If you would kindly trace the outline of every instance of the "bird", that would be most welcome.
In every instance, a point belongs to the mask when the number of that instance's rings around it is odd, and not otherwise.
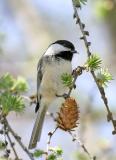
[[[48,46],[47,50],[45,52],[41,57],[38,63],[37,68],[37,101],[35,109],[35,111],[37,114],[36,120],[33,128],[32,133],[29,144],[29,149],[32,149],[36,147],[38,141],[40,141],[41,134],[43,126],[44,119],[47,111],[51,103],[59,96],[56,95],[62,95],[65,93],[67,93],[69,88],[67,87],[62,83],[61,76],[65,73],[71,74],[72,72],[72,63],[71,65],[72,59],[74,54],[77,53],[73,44],[73,43],[67,40],[57,40]]]

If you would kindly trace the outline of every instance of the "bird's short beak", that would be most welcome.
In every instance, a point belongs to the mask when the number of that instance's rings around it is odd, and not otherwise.
[[[74,54],[78,54],[79,53],[75,50],[70,51]]]

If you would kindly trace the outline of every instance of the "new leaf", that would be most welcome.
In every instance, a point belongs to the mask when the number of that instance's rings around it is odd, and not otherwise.
[[[101,69],[100,72],[97,73],[97,79],[98,83],[102,86],[107,86],[107,82],[108,83],[112,80],[113,80],[112,76],[108,71],[108,69]]]
[[[85,65],[85,67],[88,67],[86,68],[92,71],[94,71],[102,67],[101,66],[102,61],[99,56],[98,56],[94,54],[90,56],[87,61]]]

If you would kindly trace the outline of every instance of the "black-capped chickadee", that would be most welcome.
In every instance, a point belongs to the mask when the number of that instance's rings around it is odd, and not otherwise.
[[[49,106],[57,97],[56,95],[62,95],[68,91],[68,87],[64,86],[63,82],[62,84],[61,76],[63,73],[67,73],[71,74],[72,72],[72,67],[71,63],[73,56],[74,53],[77,53],[73,44],[70,42],[66,40],[58,40],[50,45],[39,61],[37,69],[37,104],[35,110],[36,113],[37,111],[37,116],[34,127],[32,133],[29,145],[29,149],[35,148],[37,143],[40,139],[41,133],[45,115],[47,110]]]

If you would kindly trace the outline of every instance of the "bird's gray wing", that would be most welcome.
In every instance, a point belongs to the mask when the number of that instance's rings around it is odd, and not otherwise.
[[[39,61],[37,69],[37,102],[35,110],[37,112],[37,116],[33,129],[31,137],[29,144],[29,149],[35,148],[38,140],[40,140],[41,133],[44,120],[45,115],[47,110],[47,107],[42,103],[39,101],[41,100],[39,90],[41,83],[43,75],[44,66],[43,62],[44,63],[45,60],[46,62],[46,57],[42,57]]]
[[[41,58],[38,63],[37,68],[37,102],[35,110],[36,113],[38,111],[40,102],[39,103],[40,99],[39,90],[41,83],[43,75],[42,71],[43,67],[42,68],[43,64],[43,58]]]

